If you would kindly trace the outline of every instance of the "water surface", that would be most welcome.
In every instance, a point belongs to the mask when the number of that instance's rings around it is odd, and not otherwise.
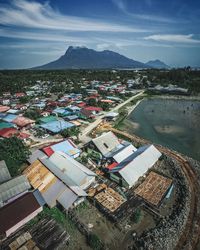
[[[196,101],[186,100],[157,99],[151,99],[143,100],[129,116],[127,122],[127,130],[137,135],[150,140],[155,143],[157,143],[166,146],[182,153],[200,161],[200,102]]]

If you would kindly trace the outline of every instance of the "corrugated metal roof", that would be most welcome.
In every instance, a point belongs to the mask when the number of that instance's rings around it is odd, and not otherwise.
[[[35,160],[36,160],[40,158],[48,157],[45,155],[47,154],[44,154],[41,150],[37,150],[35,151],[31,154],[27,160],[31,165]]]
[[[21,127],[27,126],[27,125],[35,123],[35,121],[31,119],[21,116],[17,116],[12,122],[18,126]]]
[[[71,157],[75,158],[79,156],[80,150],[73,144],[71,140],[66,140],[61,142],[60,142],[49,146],[44,148],[43,149],[44,152],[49,156],[51,156],[54,152],[59,151],[60,151],[65,153]]]
[[[8,169],[6,164],[4,160],[3,160],[1,161],[0,162],[0,184],[7,181],[11,179],[11,176]]]
[[[137,150],[131,143],[130,145],[129,145],[124,148],[119,152],[113,156],[114,160],[119,163],[121,162],[132,154]]]
[[[48,168],[47,168],[38,160],[37,160],[34,162],[23,172],[25,176],[26,176],[33,187],[33,188],[37,189],[41,192],[43,192],[51,186],[57,179],[54,174],[50,172]]]
[[[54,133],[57,133],[65,129],[70,128],[74,126],[74,124],[67,122],[63,120],[58,120],[60,121],[55,121],[40,125],[39,126],[45,129]]]
[[[69,178],[69,176],[63,173],[60,168],[51,161],[48,159],[41,159],[41,162],[53,173],[61,180],[74,192],[78,195],[81,196],[87,196],[87,193],[81,188],[75,184],[73,180]]]
[[[23,220],[36,211],[40,212],[39,210],[40,206],[33,194],[33,193],[29,192],[31,193],[27,193],[16,200],[12,202],[0,209],[0,222],[1,220],[0,227],[0,234],[2,234],[19,223],[19,222]]]
[[[33,193],[34,197],[38,200],[36,201],[41,205],[39,206],[44,206],[46,202],[45,201],[38,189],[34,190]]]
[[[108,154],[117,147],[121,147],[119,146],[121,145],[117,137],[110,131],[106,133],[105,133],[98,137],[92,140],[92,141],[101,153],[102,155],[106,156]]]
[[[56,205],[57,198],[65,191],[66,187],[62,182],[63,181],[61,181],[57,179],[56,182],[51,185],[46,191],[42,193],[42,195],[44,199],[50,208],[51,207],[55,207]]]
[[[57,199],[60,204],[66,209],[70,208],[77,199],[79,197],[76,194],[69,189],[68,188],[57,198],[59,199]]]
[[[142,152],[134,157],[132,161],[131,161],[120,170],[119,171],[120,174],[125,180],[129,185],[130,187],[134,185],[135,184],[139,177],[143,176],[147,171],[149,169],[155,164],[162,154],[152,145],[151,145],[146,148],[143,148]],[[136,154],[135,153],[137,154],[137,150],[136,152],[132,154]]]
[[[12,114],[8,114],[3,118],[1,119],[7,122],[11,122],[18,117],[17,116],[17,115]]]
[[[44,123],[48,123],[54,121],[58,120],[57,119],[57,117],[55,116],[46,116],[48,117],[43,117],[39,119],[39,122]]]
[[[52,148],[50,147],[52,146],[48,146],[42,149],[49,158],[54,152]]]
[[[27,176],[22,175],[10,180],[9,181],[4,183],[0,185],[0,206],[5,202],[11,198],[17,195],[30,189],[30,185],[26,177]]]
[[[52,208],[52,207],[56,206],[56,202],[59,196],[65,191],[67,187],[59,180],[57,179],[55,183],[49,187],[46,191],[42,193],[42,195],[44,199],[48,205],[48,206]]]
[[[0,122],[0,129],[7,128],[14,127],[14,124],[6,122]]]
[[[96,176],[97,175],[77,161],[67,155],[62,152],[55,152],[49,159],[65,174],[77,185],[81,187],[85,187],[89,181],[90,178],[94,176]]]

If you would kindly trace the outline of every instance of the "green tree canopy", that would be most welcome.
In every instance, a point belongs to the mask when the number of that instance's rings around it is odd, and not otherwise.
[[[23,143],[24,142],[16,137],[10,137],[12,138],[7,138],[0,140],[0,160],[5,160],[11,175],[14,176],[18,175],[19,174],[19,170],[21,166],[27,159],[30,153],[28,147]]]
[[[31,109],[27,110],[24,114],[24,116],[31,119],[36,120],[40,117],[40,112],[36,109]]]
[[[78,127],[71,127],[73,128],[64,129],[61,133],[61,134],[64,138],[72,136],[76,136],[77,137],[79,135],[80,131]]]

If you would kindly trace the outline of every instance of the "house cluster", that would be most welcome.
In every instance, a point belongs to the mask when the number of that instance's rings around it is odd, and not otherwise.
[[[80,156],[81,152],[71,140],[65,140],[58,143],[50,145],[34,152],[29,159],[30,165],[23,173],[28,179],[32,187],[40,192],[47,205],[51,208],[56,206],[58,203],[66,210],[72,207],[77,205],[84,200],[87,195],[86,191],[91,184],[95,182],[95,176],[97,175],[75,159]]]
[[[35,125],[35,121],[26,117],[25,117],[22,115],[18,114],[18,112],[14,113],[15,110],[10,109],[10,107],[1,105],[3,106],[0,106],[0,137],[3,138],[9,138],[15,136],[25,141],[29,139],[30,135],[30,134],[26,132],[26,129],[29,129]]]
[[[79,157],[81,152],[71,140],[65,140],[58,143],[50,145],[34,152],[28,160],[30,165],[23,171],[22,175],[12,178],[4,160],[0,162],[0,218],[1,222],[0,227],[0,240],[5,239],[35,217],[42,211],[45,204],[50,208],[60,205],[65,210],[73,207],[84,201],[87,195],[87,190],[95,181],[96,174],[75,159]]]
[[[7,237],[33,218],[42,211],[44,205],[50,208],[57,206],[61,207],[64,211],[74,208],[86,199],[93,200],[99,206],[100,210],[115,217],[122,210],[125,212],[130,201],[134,198],[147,204],[151,209],[158,208],[172,187],[173,183],[171,179],[154,171],[154,166],[159,164],[159,160],[162,155],[156,147],[152,145],[147,145],[137,148],[129,142],[118,138],[113,132],[107,132],[93,139],[80,150],[71,139],[66,139],[38,149],[31,154],[28,160],[29,166],[23,171],[22,175],[12,179],[4,161],[0,161],[0,217],[1,221],[0,228],[0,232],[1,238]],[[83,156],[86,157],[86,161],[81,160]],[[127,192],[132,195],[127,195]]]
[[[100,85],[96,84],[93,89],[90,89],[90,82],[85,91],[85,95],[74,93],[60,95],[54,100],[50,97],[41,97],[41,93],[47,90],[47,85],[38,83],[29,89],[31,90],[23,92],[12,94],[8,92],[4,93],[0,99],[0,137],[4,138],[8,138],[14,135],[24,140],[29,138],[33,139],[32,134],[34,135],[33,130],[39,129],[44,133],[54,135],[61,132],[66,129],[83,125],[92,119],[95,119],[98,115],[102,114],[105,109],[107,111],[123,101],[123,95],[120,97],[112,93],[112,89],[119,91],[123,86],[113,85],[111,82]],[[98,93],[100,87],[104,86],[106,88],[105,92],[111,94],[106,96]],[[21,102],[24,97],[25,101]]]
[[[127,141],[117,138],[115,134],[111,132],[104,133],[98,137],[93,139],[88,145],[86,150],[93,161],[100,169],[105,177],[109,179],[112,186],[114,182],[118,187],[121,186],[120,194],[113,190],[108,188],[100,192],[100,193],[93,189],[90,190],[91,195],[105,210],[109,210],[109,212],[116,212],[120,210],[120,206],[124,209],[124,204],[129,202],[128,200],[127,192],[131,191],[134,196],[141,201],[143,201],[150,207],[154,209],[159,207],[166,196],[172,187],[172,179],[155,172],[154,167],[159,166],[159,162],[162,157],[162,155],[154,145],[147,145],[137,148],[134,145]]]

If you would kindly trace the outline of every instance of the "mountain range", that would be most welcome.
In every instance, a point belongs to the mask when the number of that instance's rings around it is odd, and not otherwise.
[[[67,50],[65,54],[56,60],[51,62],[44,65],[33,68],[34,69],[42,69],[46,70],[61,69],[119,69],[142,68],[169,68],[169,66],[159,60],[151,61],[144,63],[128,58],[118,53],[108,50],[100,51],[96,51],[92,49],[89,49],[85,47],[76,47],[70,46]]]

